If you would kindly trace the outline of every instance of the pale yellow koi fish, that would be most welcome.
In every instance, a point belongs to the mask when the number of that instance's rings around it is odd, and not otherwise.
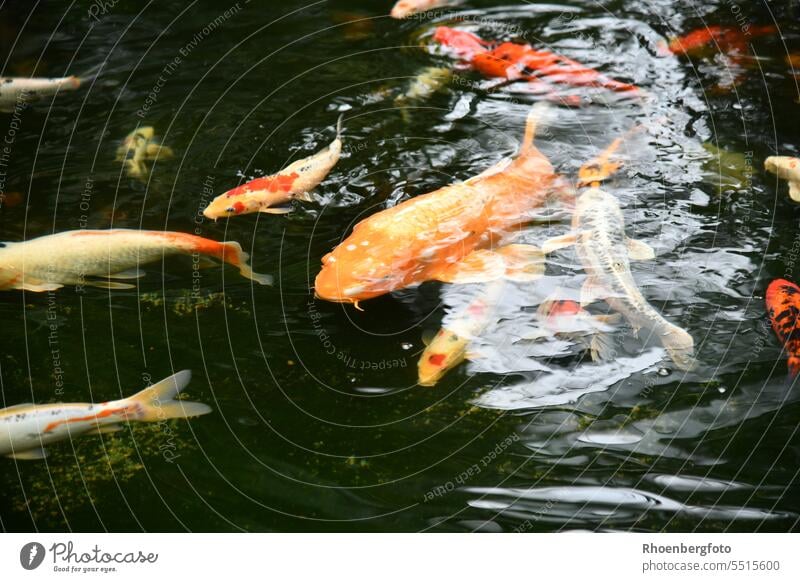
[[[129,177],[144,180],[149,175],[150,169],[145,162],[159,159],[169,159],[175,156],[172,149],[159,144],[155,137],[155,129],[150,126],[142,126],[128,134],[116,152],[116,161],[124,163],[126,173]]]
[[[271,276],[254,273],[248,263],[248,256],[237,242],[231,241],[223,243],[192,235],[178,232],[119,229],[69,231],[37,238],[22,242],[7,242],[0,250],[0,290],[17,289],[38,292],[55,290],[67,285],[87,285],[111,289],[130,289],[136,286],[118,281],[135,279],[143,276],[138,266],[160,260],[165,256],[181,254],[215,258],[238,268],[242,276],[264,285],[271,283]]]
[[[399,19],[403,19],[413,15],[431,10],[437,8],[458,4],[460,0],[399,0],[392,9],[390,14],[392,18]]]
[[[784,156],[770,156],[765,161],[765,169],[770,172],[787,181],[789,186],[789,194],[792,200],[796,202],[800,202],[800,158]]]
[[[292,163],[274,175],[255,179],[217,196],[203,212],[206,217],[212,219],[257,212],[273,214],[285,214],[292,210],[284,206],[294,199],[309,202],[313,200],[309,193],[325,179],[339,160],[342,149],[341,133],[343,117],[339,116],[336,137],[328,147],[313,155]]]
[[[84,403],[22,404],[0,410],[0,456],[6,456],[19,460],[34,460],[46,458],[44,446],[83,435],[107,433],[119,431],[123,422],[158,422],[169,419],[197,417],[212,412],[211,408],[205,404],[174,399],[188,384],[191,378],[191,371],[184,370],[157,383],[128,398],[99,404]]]

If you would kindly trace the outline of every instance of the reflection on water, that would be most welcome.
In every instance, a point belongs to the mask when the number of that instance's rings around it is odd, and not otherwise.
[[[774,275],[796,279],[796,207],[760,168],[766,155],[798,155],[797,83],[786,68],[785,51],[797,52],[800,37],[789,11],[773,6],[784,38],[758,37],[751,48],[759,59],[737,65],[735,90],[709,90],[729,76],[712,56],[680,57],[659,50],[667,40],[709,23],[737,25],[727,2],[619,0],[606,5],[580,0],[551,4],[480,0],[405,22],[384,18],[391,1],[337,0],[304,10],[298,2],[244,8],[190,49],[175,70],[164,68],[222,9],[215,3],[154,9],[122,0],[90,28],[85,12],[53,10],[25,25],[25,9],[0,7],[0,50],[9,57],[6,74],[69,74],[104,65],[95,85],[27,109],[15,137],[5,184],[9,203],[0,207],[3,241],[81,228],[165,228],[244,243],[256,271],[274,274],[276,286],[257,290],[229,273],[205,269],[197,280],[185,262],[165,261],[132,292],[64,291],[49,297],[2,293],[0,303],[5,330],[0,366],[3,403],[108,400],[172,369],[194,369],[191,399],[211,403],[216,413],[173,429],[180,462],[164,462],[159,433],[89,439],[54,450],[48,464],[8,464],[1,473],[0,528],[16,530],[417,530],[544,531],[582,529],[786,531],[797,527],[797,390],[786,383],[784,357],[764,318],[762,290]],[[541,97],[514,85],[502,87],[458,65],[432,41],[437,25],[475,32],[484,38],[523,41],[557,52],[645,90],[648,99],[635,103],[596,91],[566,90],[592,99],[582,108],[554,106],[537,145],[569,180],[613,139],[641,125],[621,146],[622,169],[604,187],[619,199],[629,237],[651,244],[657,259],[631,264],[632,276],[653,308],[694,336],[698,366],[689,373],[675,369],[657,342],[619,322],[609,324],[619,357],[593,363],[588,347],[599,326],[586,319],[570,330],[551,330],[538,308],[553,297],[578,302],[586,271],[569,248],[549,257],[541,280],[506,284],[489,321],[470,338],[467,359],[429,389],[415,385],[425,332],[449,325],[486,287],[429,283],[363,303],[364,312],[314,299],[311,289],[322,258],[367,215],[473,175],[516,152],[526,114]],[[345,116],[342,159],[309,203],[295,204],[291,214],[205,222],[200,211],[214,196],[315,152],[331,141],[328,129],[341,111]],[[147,180],[130,179],[113,153],[136,125],[151,126],[176,157],[149,163]],[[513,241],[537,246],[569,230],[569,212],[553,207]],[[455,72],[420,99],[403,97],[430,66]],[[768,25],[771,12],[756,2],[741,8],[752,22]],[[65,392],[56,393],[53,349],[64,372]],[[591,318],[610,314],[604,302],[586,307]],[[155,99],[147,100],[160,76],[165,78]],[[355,27],[352,15],[372,19]],[[16,46],[8,38],[24,26]],[[0,134],[12,119],[1,117]]]

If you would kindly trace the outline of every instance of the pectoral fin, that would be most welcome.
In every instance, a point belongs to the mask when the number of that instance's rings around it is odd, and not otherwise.
[[[439,273],[434,275],[433,278],[442,282],[462,284],[487,282],[499,279],[505,274],[506,268],[505,261],[499,253],[487,250],[477,250],[469,254],[456,263],[447,266]]]
[[[174,151],[169,147],[151,143],[147,145],[145,152],[146,158],[152,160],[156,158],[167,159],[174,157]]]
[[[264,208],[259,208],[259,212],[263,213],[281,215],[290,213],[293,209],[290,207],[268,207]]]
[[[600,281],[594,277],[588,276],[581,289],[581,296],[580,298],[581,306],[584,307],[604,298],[608,295]]]
[[[601,361],[610,361],[616,358],[617,354],[616,345],[612,335],[608,333],[597,333],[592,338],[590,345],[590,349],[592,360],[596,362]]]
[[[542,246],[541,252],[546,255],[563,248],[569,247],[577,242],[577,234],[573,232],[561,236],[548,239]]]
[[[500,249],[496,252],[503,258],[505,265],[505,277],[513,281],[522,282],[532,281],[540,278],[544,274],[545,268],[544,254],[540,249],[532,245],[518,244],[511,244]]]
[[[800,202],[800,182],[790,181],[789,184],[789,194],[792,200],[796,202]]]
[[[25,278],[21,283],[15,284],[15,288],[33,292],[41,292],[54,291],[63,287],[63,284],[45,282],[37,279],[29,279]]]
[[[636,240],[629,238],[627,240],[627,247],[630,259],[642,261],[647,260],[651,260],[655,258],[655,251],[650,245],[640,240]]]
[[[101,425],[96,428],[86,432],[85,434],[89,435],[106,434],[118,432],[123,430],[123,427],[117,424],[108,424],[106,425]]]
[[[109,278],[112,279],[137,279],[143,277],[144,273],[137,268],[133,268],[127,270],[121,271],[110,275]]]
[[[7,456],[14,459],[19,460],[41,460],[47,457],[47,452],[42,448],[36,448],[8,455]]]
[[[133,289],[137,287],[131,284],[112,281],[102,281],[100,280],[96,281],[87,281],[85,285],[93,286],[98,288],[118,290]]]
[[[295,199],[304,202],[313,202],[314,200],[310,193],[308,192],[302,192],[297,194],[296,194],[292,197]]]

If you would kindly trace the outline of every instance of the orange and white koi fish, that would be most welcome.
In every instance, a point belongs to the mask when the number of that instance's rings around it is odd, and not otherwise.
[[[415,14],[432,10],[436,8],[457,4],[459,0],[399,0],[393,7],[390,14],[392,18],[399,19],[403,19]]]
[[[572,223],[572,232],[546,241],[542,249],[546,254],[574,244],[581,262],[589,275],[582,288],[581,305],[587,305],[601,299],[627,320],[637,334],[642,329],[650,332],[659,339],[677,366],[683,369],[690,369],[693,364],[694,341],[691,335],[679,327],[669,322],[648,303],[635,283],[630,270],[629,259],[646,260],[654,258],[654,250],[644,242],[631,239],[626,236],[624,218],[616,198],[593,185],[578,197]],[[602,353],[598,353],[599,359],[606,359]]]
[[[127,135],[122,144],[117,148],[116,161],[124,163],[127,176],[144,180],[149,174],[149,168],[145,162],[159,159],[169,159],[175,156],[171,148],[159,144],[155,137],[155,129],[150,126],[144,126],[136,129]]]
[[[242,276],[265,285],[271,283],[271,276],[254,273],[247,262],[248,256],[237,242],[231,241],[222,243],[197,236],[178,232],[117,229],[68,231],[20,242],[7,242],[0,250],[0,290],[19,289],[36,292],[56,290],[66,285],[87,285],[111,289],[130,289],[136,286],[116,281],[135,279],[143,276],[138,266],[160,260],[165,256],[181,254],[213,257],[238,268]]]
[[[770,156],[765,161],[765,169],[770,172],[787,181],[789,186],[789,195],[793,201],[800,202],[800,158],[784,156]]]
[[[468,304],[466,308],[453,315],[448,323],[442,327],[428,344],[422,354],[418,363],[418,385],[429,387],[433,386],[449,371],[469,358],[468,346],[489,324],[505,284],[503,279],[490,283],[480,296]]]
[[[775,279],[769,285],[766,292],[765,300],[769,318],[772,328],[788,354],[787,364],[790,377],[794,379],[800,372],[800,287],[786,279]]]
[[[408,200],[367,218],[356,225],[350,236],[322,259],[322,268],[315,280],[316,296],[329,301],[355,303],[430,280],[456,283],[485,282],[504,277],[519,280],[538,278],[544,270],[540,249],[526,245],[498,247],[499,243],[515,234],[532,219],[531,213],[545,204],[560,183],[550,162],[533,144],[537,124],[542,114],[544,104],[538,104],[529,114],[523,143],[516,158],[504,160],[475,177]]]
[[[457,56],[468,62],[471,67],[488,77],[507,79],[509,81],[523,81],[548,88],[558,84],[580,87],[597,87],[620,93],[638,94],[641,90],[637,86],[607,77],[598,71],[566,57],[541,49],[537,49],[528,44],[486,41],[472,33],[447,27],[437,27],[434,36],[434,40],[453,51]]]
[[[76,90],[81,86],[81,79],[75,75],[61,78],[0,77],[0,112],[12,112],[21,103],[30,103],[45,97],[54,95],[58,92]]]
[[[309,202],[313,200],[309,193],[325,179],[339,160],[342,149],[341,133],[343,116],[339,116],[336,137],[327,148],[311,156],[294,162],[276,174],[252,180],[216,197],[203,212],[206,217],[212,219],[257,212],[276,214],[287,214],[292,208],[281,207],[294,199]]]
[[[205,404],[174,399],[188,384],[191,378],[191,371],[184,370],[149,387],[129,398],[97,404],[84,403],[22,404],[0,410],[0,456],[6,456],[19,460],[33,460],[45,458],[47,454],[44,446],[83,435],[109,433],[122,430],[121,423],[134,421],[141,422],[159,422],[167,419],[188,418],[204,415],[213,411]]]

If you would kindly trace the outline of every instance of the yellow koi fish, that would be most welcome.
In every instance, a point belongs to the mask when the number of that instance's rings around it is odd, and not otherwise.
[[[129,398],[97,404],[86,403],[22,404],[0,410],[0,456],[6,456],[19,460],[33,460],[46,458],[44,446],[83,435],[115,432],[123,429],[120,423],[133,421],[142,422],[158,422],[168,419],[196,417],[210,413],[212,409],[205,404],[174,399],[188,384],[191,378],[191,371],[184,370],[149,387]]]
[[[295,199],[307,202],[313,201],[310,192],[324,180],[339,160],[342,149],[341,133],[342,125],[341,115],[337,123],[337,132],[334,141],[325,149],[311,156],[294,162],[276,174],[252,180],[216,197],[203,212],[206,217],[215,220],[222,217],[259,212],[274,214],[284,214],[290,212],[290,208],[276,206],[286,204]]]
[[[800,158],[784,156],[770,156],[765,161],[765,169],[770,172],[787,181],[789,186],[789,194],[792,200],[796,202],[800,202]]]
[[[399,0],[393,7],[390,14],[392,18],[399,19],[403,19],[413,15],[431,10],[437,8],[457,4],[458,0]]]
[[[231,241],[222,243],[197,236],[178,232],[119,229],[68,231],[16,243],[8,242],[0,250],[0,290],[19,289],[36,292],[56,290],[66,285],[87,285],[111,289],[128,289],[136,287],[113,279],[135,279],[144,275],[138,269],[140,265],[160,260],[166,256],[180,254],[212,257],[239,268],[241,275],[262,285],[271,284],[271,276],[254,273],[248,263],[248,256],[237,242]]]
[[[116,150],[116,161],[124,163],[126,173],[129,177],[144,180],[149,174],[149,168],[145,162],[159,159],[168,159],[175,156],[171,148],[161,145],[155,140],[155,129],[150,126],[144,126],[136,129],[126,136],[122,144]]]

